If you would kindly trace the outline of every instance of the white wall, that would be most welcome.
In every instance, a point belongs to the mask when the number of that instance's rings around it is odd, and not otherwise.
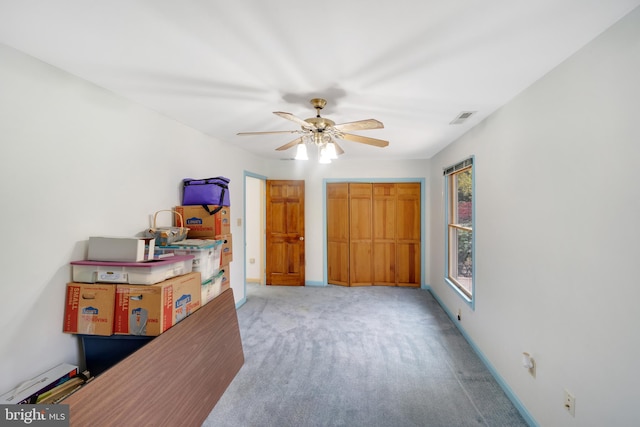
[[[0,157],[0,185],[2,240],[0,295],[0,394],[61,362],[80,363],[77,337],[62,333],[63,308],[66,282],[70,281],[69,261],[85,258],[87,237],[94,235],[132,236],[145,229],[153,212],[180,204],[180,185],[182,178],[225,175],[231,179],[232,231],[236,248],[231,266],[231,282],[237,302],[244,298],[244,290],[242,250],[237,250],[243,239],[243,229],[235,222],[243,213],[243,172],[246,167],[256,173],[264,173],[263,162],[242,151],[220,143],[194,130],[5,46],[0,45]]]
[[[640,132],[637,119],[640,92],[640,8],[636,10],[455,143],[431,159],[431,273],[428,279],[433,290],[452,314],[462,309],[461,326],[541,426],[637,426],[639,398],[636,368],[640,355],[640,311],[637,306],[640,295],[636,267],[640,259],[640,230],[635,223],[640,217],[640,189],[636,166],[640,157]],[[476,303],[474,312],[444,283],[442,168],[472,155],[476,155]],[[533,379],[521,365],[521,352],[529,350],[537,362],[537,376]],[[567,389],[577,397],[575,419],[563,410],[563,389]]]
[[[264,210],[263,208],[265,195],[263,190],[264,186],[264,180],[248,176],[245,183],[245,202],[246,206],[245,219],[245,228],[246,274],[246,279],[248,282],[263,283],[265,266],[263,262],[264,244]],[[254,264],[249,261],[254,259]]]

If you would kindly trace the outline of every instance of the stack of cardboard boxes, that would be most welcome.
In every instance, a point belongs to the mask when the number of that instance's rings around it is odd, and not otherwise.
[[[189,228],[187,238],[167,245],[165,241],[139,238],[89,238],[89,261],[72,261],[73,281],[67,284],[63,332],[81,335],[88,370],[93,365],[92,371],[107,369],[155,336],[159,335],[231,287],[229,265],[233,258],[228,185],[229,179],[221,177],[204,180],[183,179],[184,190],[182,206],[175,206],[174,226]],[[216,196],[220,205],[197,205],[202,199]],[[89,355],[96,355],[90,364]]]
[[[117,335],[157,336],[201,307],[201,273],[192,271],[193,255],[167,257],[158,261],[135,262],[104,261],[94,260],[72,262],[73,281],[67,284],[63,332],[75,334],[108,336]]]
[[[233,258],[230,224],[230,207],[226,206],[211,215],[201,206],[177,206],[175,210],[181,215],[189,229],[188,241],[153,249],[153,242],[147,241],[146,250],[165,257],[150,262],[148,254],[144,255],[140,239],[90,238],[90,261],[72,261],[73,282],[67,284],[64,324],[63,331],[67,333],[89,335],[130,335],[157,336],[230,287],[230,277],[229,264]],[[205,259],[197,254],[213,247]],[[104,248],[112,245],[113,250],[99,251],[91,249]],[[125,258],[118,260],[113,258],[113,254],[122,254]],[[125,250],[128,244],[131,248],[130,254]],[[209,206],[213,211],[217,206]]]
[[[67,284],[64,324],[63,331],[71,334],[109,336],[118,335],[157,336],[211,300],[230,287],[230,275],[229,264],[233,258],[230,222],[230,206],[224,206],[211,215],[203,206],[176,206],[175,211],[180,214],[189,230],[188,239],[168,246],[154,246],[152,239],[143,243],[137,238],[89,238],[89,261],[72,261],[73,281]],[[161,259],[151,260],[150,253]],[[217,206],[210,205],[210,211],[216,210]]]

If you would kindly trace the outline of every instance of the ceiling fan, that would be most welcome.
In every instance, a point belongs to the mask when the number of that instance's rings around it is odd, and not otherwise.
[[[309,118],[304,120],[297,117],[290,113],[282,112],[273,112],[278,116],[301,125],[301,130],[281,131],[249,132],[241,132],[236,135],[255,135],[296,133],[302,135],[297,138],[277,148],[279,152],[297,146],[297,154],[295,158],[304,160],[308,158],[306,152],[306,144],[312,144],[317,146],[320,154],[319,159],[320,163],[329,163],[331,159],[336,159],[338,154],[343,154],[344,150],[337,144],[336,139],[340,139],[380,147],[388,147],[389,141],[347,133],[345,131],[353,131],[373,129],[380,129],[384,127],[380,121],[373,119],[369,119],[339,124],[329,119],[320,116],[320,111],[326,106],[327,100],[320,98],[315,98],[310,100],[311,105],[316,109],[316,117]]]

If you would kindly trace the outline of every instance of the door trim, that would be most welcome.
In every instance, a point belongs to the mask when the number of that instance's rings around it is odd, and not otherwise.
[[[268,177],[244,170],[243,175],[243,194],[245,199],[243,209],[243,222],[242,226],[243,230],[243,282],[244,297],[236,304],[236,309],[246,303],[246,297],[247,293],[246,284],[247,270],[246,266],[247,260],[247,234],[246,230],[247,220],[247,189],[246,187],[247,177],[254,178],[263,181],[264,186]],[[264,192],[260,197],[260,203],[262,207],[261,214],[262,229],[264,230],[265,218],[265,212],[264,208],[265,200]],[[263,238],[260,250],[260,264],[264,266],[266,249],[264,240]]]

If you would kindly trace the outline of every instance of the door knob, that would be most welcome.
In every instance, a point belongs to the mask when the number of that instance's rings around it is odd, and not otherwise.
[[[301,236],[300,235],[299,240],[303,241],[305,239],[303,238],[305,237]]]

